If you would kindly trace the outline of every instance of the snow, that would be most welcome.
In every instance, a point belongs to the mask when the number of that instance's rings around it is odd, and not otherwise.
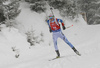
[[[63,32],[68,39],[76,48],[82,55],[83,56],[77,56],[68,45],[63,42],[63,40],[59,39],[58,40],[58,45],[61,55],[62,58],[57,59],[52,61],[47,61],[49,60],[56,57],[56,55],[53,44],[52,37],[52,33],[49,33],[49,30],[47,25],[45,21],[45,18],[46,14],[44,13],[40,14],[30,11],[28,7],[26,8],[22,6],[26,6],[24,5],[28,6],[26,4],[22,3],[21,7],[20,7],[22,10],[21,14],[18,16],[16,20],[20,25],[17,26],[17,29],[13,27],[9,28],[10,27],[4,27],[6,26],[2,25],[2,30],[0,33],[0,68],[100,68],[100,45],[100,25],[87,25],[85,21],[84,21],[80,15],[79,18],[74,20],[75,21],[71,21],[67,19],[65,19],[65,23],[66,27],[73,24],[74,26],[63,31]],[[44,42],[39,44],[37,44],[34,46],[30,46],[30,45],[27,41],[26,35],[22,34],[32,29],[35,30],[35,35],[38,36],[42,31],[44,34]],[[57,10],[54,10],[54,12],[55,16],[61,18],[59,14],[58,14],[59,12],[56,13]],[[16,53],[17,54],[21,55],[17,58],[15,58]],[[12,51],[12,47],[15,47],[16,51]],[[52,45],[49,45],[50,44]]]

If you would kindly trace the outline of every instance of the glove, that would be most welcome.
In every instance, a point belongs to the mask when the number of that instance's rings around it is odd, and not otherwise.
[[[62,26],[63,30],[67,29],[65,27],[65,26]]]
[[[52,32],[51,28],[49,28],[50,34]]]
[[[50,31],[49,29],[50,33],[52,32],[51,28]]]

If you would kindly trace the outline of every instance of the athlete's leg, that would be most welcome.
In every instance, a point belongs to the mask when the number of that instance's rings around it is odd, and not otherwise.
[[[57,42],[57,38],[53,33],[53,41],[55,50],[58,50]]]
[[[64,43],[67,43],[72,49],[74,47],[68,40],[62,32],[60,32],[60,36],[58,36],[66,42]]]
[[[57,43],[58,34],[57,33],[53,33],[53,37],[54,47],[57,54],[57,58],[61,56],[60,55],[58,48]]]
[[[62,32],[60,32],[60,36],[59,37],[65,41],[73,50],[77,55],[81,56],[81,54],[79,54],[79,53],[74,46],[70,43]]]

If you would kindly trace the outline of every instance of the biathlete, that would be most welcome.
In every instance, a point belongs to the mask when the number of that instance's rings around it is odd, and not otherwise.
[[[67,29],[66,28],[62,20],[60,19],[55,18],[54,15],[49,15],[49,20],[47,20],[48,25],[49,27],[49,31],[52,32],[54,45],[55,50],[57,54],[57,57],[55,58],[59,58],[60,56],[59,50],[57,44],[57,39],[60,38],[66,42],[64,43],[66,43],[73,49],[76,54],[80,56],[79,52],[77,51],[75,47],[71,44],[63,33],[62,33],[59,22],[61,22],[63,30]]]

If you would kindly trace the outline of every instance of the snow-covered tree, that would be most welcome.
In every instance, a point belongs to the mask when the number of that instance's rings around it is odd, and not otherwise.
[[[75,1],[69,0],[56,0],[52,1],[48,1],[50,5],[50,6],[54,7],[54,8],[59,10],[62,16],[66,16],[69,17],[69,16],[73,18],[74,18],[74,17],[77,13],[77,9]]]
[[[42,42],[44,42],[43,36],[45,35],[41,32],[41,34],[39,36],[35,36],[35,30],[32,29],[32,30],[26,32],[27,38],[27,40],[30,44],[30,46],[33,46],[37,43],[38,44]]]
[[[97,15],[97,11],[100,6],[100,4],[99,0],[79,0],[77,1],[79,10],[86,13],[87,21],[88,24],[92,24],[98,20],[94,20],[98,17]],[[99,13],[99,15],[100,15],[100,14]]]
[[[45,5],[46,7],[45,2],[46,1],[47,1],[48,4],[55,9],[58,9],[59,10],[61,15],[65,17],[65,16],[70,17],[72,18],[70,19],[75,18],[75,16],[81,13],[83,14],[84,12],[86,16],[85,17],[86,22],[89,24],[99,23],[100,13],[98,13],[100,9],[99,10],[100,6],[100,1],[98,0],[25,0],[26,1],[30,3],[31,3],[31,4],[30,8],[35,11],[38,12],[44,12],[46,10]]]
[[[16,18],[21,11],[19,8],[20,4],[19,5],[19,0],[9,0],[2,2],[3,11],[4,15],[6,18],[5,22],[7,26],[11,25],[13,19],[14,20]]]
[[[30,6],[31,10],[32,10],[39,13],[44,12],[45,12],[46,9],[45,4],[46,6],[45,0],[25,0],[25,1],[30,3]]]
[[[9,19],[13,19],[19,14],[21,10],[19,9],[20,3],[19,5],[19,1],[15,0],[13,1],[12,1],[7,5],[5,5],[5,14]]]
[[[5,21],[4,10],[3,4],[4,0],[0,0],[0,24],[4,22],[2,21]]]

